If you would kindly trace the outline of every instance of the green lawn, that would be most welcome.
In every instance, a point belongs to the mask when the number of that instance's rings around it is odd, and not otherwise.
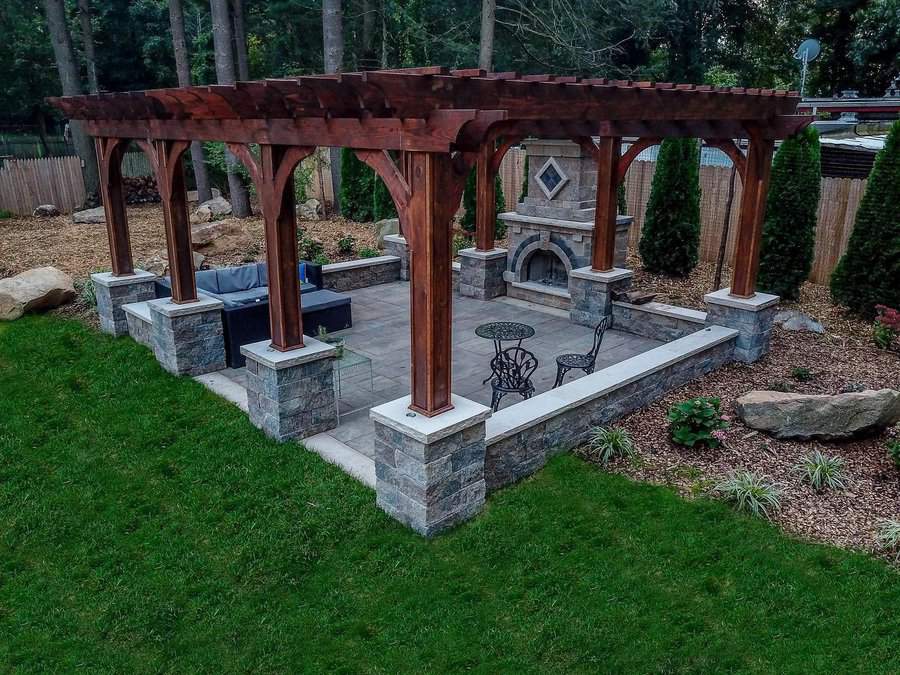
[[[492,496],[480,518],[430,543],[411,533],[376,509],[372,492],[296,445],[270,442],[240,412],[193,382],[165,375],[146,350],[127,339],[112,340],[71,321],[32,316],[0,327],[0,672],[45,669],[119,672],[200,671],[440,671],[468,669],[485,672],[611,671],[648,672],[900,672],[900,575],[874,558],[792,540],[765,523],[735,515],[717,502],[685,502],[670,491],[607,475],[570,456],[559,458],[532,479]]]

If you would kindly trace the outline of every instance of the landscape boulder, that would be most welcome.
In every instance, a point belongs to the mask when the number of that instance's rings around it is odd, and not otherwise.
[[[74,213],[72,217],[73,224],[105,224],[105,214],[103,206],[97,207],[80,211]]]
[[[141,265],[141,269],[159,276],[166,276],[169,272],[167,252],[164,250],[146,259]],[[199,270],[207,257],[193,250],[192,254],[194,269]]]
[[[192,227],[192,245],[193,249],[207,256],[239,251],[247,251],[254,243],[253,236],[244,229],[239,221],[230,219],[222,221],[217,221]]]
[[[232,205],[224,197],[219,196],[201,203],[190,218],[193,223],[204,223],[216,220],[232,213]]]
[[[53,267],[43,267],[25,271],[15,276],[0,280],[0,320],[16,320],[28,311],[53,308],[71,301],[76,294],[72,277]]]
[[[394,218],[377,221],[374,226],[375,230],[377,245],[379,248],[383,248],[384,244],[384,237],[388,235],[395,235],[400,233],[399,219]]]
[[[774,318],[774,322],[786,330],[797,332],[811,332],[819,334],[826,333],[822,324],[802,312],[795,310],[782,310],[777,313]]]
[[[309,199],[296,207],[297,217],[302,220],[315,221],[319,220],[321,217],[321,205],[318,199]]]
[[[53,204],[44,204],[36,207],[33,212],[33,216],[45,218],[59,216],[61,211]]]
[[[736,400],[737,415],[748,427],[768,433],[779,439],[820,440],[841,440],[871,434],[900,422],[900,392],[888,389],[844,393],[833,395],[812,395],[771,391],[752,391]]]

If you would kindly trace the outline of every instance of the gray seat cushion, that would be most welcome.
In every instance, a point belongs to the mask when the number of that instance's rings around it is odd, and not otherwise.
[[[229,268],[223,268],[216,270],[218,282],[218,293],[231,293],[241,291],[245,291],[259,286],[259,278],[256,264],[252,264]]]
[[[219,294],[219,298],[224,302],[226,307],[236,307],[268,301],[268,287],[256,287],[250,289],[223,294]]]
[[[338,293],[330,290],[319,290],[302,294],[301,307],[304,312],[309,311],[317,311],[345,305],[351,304],[351,298],[347,295]]]

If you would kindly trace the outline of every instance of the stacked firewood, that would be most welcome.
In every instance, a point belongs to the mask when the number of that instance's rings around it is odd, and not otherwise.
[[[151,176],[130,177],[126,176],[122,178],[122,183],[125,194],[126,204],[131,205],[160,202],[160,197],[155,178]],[[101,204],[98,194],[95,192],[87,196],[85,201],[84,208],[93,208]]]

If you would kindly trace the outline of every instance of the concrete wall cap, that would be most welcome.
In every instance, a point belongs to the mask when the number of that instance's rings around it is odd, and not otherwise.
[[[242,346],[240,350],[242,355],[272,369],[279,370],[326,358],[334,357],[337,352],[335,347],[311,337],[304,336],[304,346],[300,348],[282,352],[272,347],[270,339]]]
[[[221,309],[224,305],[223,301],[198,293],[198,300],[191,302],[180,304],[174,302],[169,298],[161,298],[147,301],[151,311],[156,311],[168,317],[186,316],[192,314]]]
[[[622,307],[634,312],[645,312],[677,319],[701,324],[705,323],[707,313],[702,311],[670,305],[663,303],[653,302],[637,305],[622,301],[613,301],[613,305]]]
[[[600,272],[594,270],[588,266],[572,270],[569,276],[575,278],[604,283],[608,283],[632,278],[634,275],[633,271],[622,268],[615,268],[610,271]]]
[[[115,276],[110,272],[94,273],[90,275],[95,284],[106,287],[111,287],[122,286],[153,281],[157,278],[157,275],[140,269],[135,269],[133,275]]]
[[[450,395],[453,408],[434,417],[429,417],[409,410],[411,397],[408,395],[370,409],[371,419],[425,444],[430,444],[488,419],[491,415],[491,411],[488,407],[457,395]]]
[[[387,255],[370,258],[366,258],[327,264],[322,266],[322,270],[323,274],[336,273],[353,269],[363,268],[383,265],[398,262],[401,260],[398,256]]]
[[[779,302],[781,297],[765,293],[757,292],[750,298],[741,298],[730,294],[730,288],[725,288],[714,292],[704,295],[704,301],[709,304],[715,304],[755,312],[771,307]]]
[[[488,260],[493,259],[504,258],[508,255],[508,250],[503,248],[496,248],[486,251],[481,251],[474,248],[468,248],[457,251],[459,256],[483,260]]]

